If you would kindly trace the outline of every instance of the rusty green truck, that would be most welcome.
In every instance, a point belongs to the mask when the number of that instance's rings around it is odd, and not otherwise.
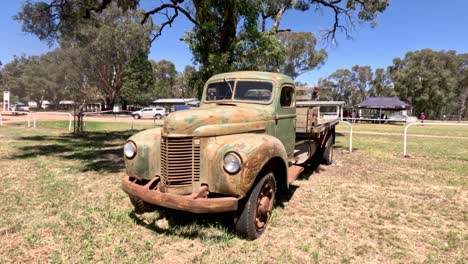
[[[326,164],[332,163],[335,134],[335,126],[338,122],[338,118],[320,119],[318,110],[313,103],[304,102],[300,108],[295,98],[296,88],[292,79],[282,74],[277,73],[247,71],[218,74],[207,80],[199,108],[171,113],[164,120],[163,127],[146,130],[132,136],[124,145],[124,153],[127,176],[122,179],[122,188],[129,196],[136,211],[142,212],[149,209],[153,205],[195,213],[210,213],[233,212],[237,233],[249,239],[255,239],[263,233],[269,221],[276,199],[287,191],[290,183],[294,181],[303,170],[301,165],[312,157],[318,157]]]

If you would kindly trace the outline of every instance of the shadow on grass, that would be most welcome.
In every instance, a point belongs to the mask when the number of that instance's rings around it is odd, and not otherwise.
[[[147,222],[144,221],[134,212],[129,213],[129,217],[138,224],[156,233],[171,236],[175,236],[190,239],[195,239],[208,240],[214,242],[226,242],[236,237],[234,225],[234,213],[201,214],[196,214],[188,212],[184,212],[165,208],[157,207],[156,209],[159,214],[157,218]],[[161,219],[166,219],[169,227],[165,228],[158,226],[157,221]],[[219,232],[213,232],[210,228],[218,229]]]
[[[128,131],[122,132],[111,132],[105,133],[101,132],[89,133],[78,135],[67,134],[56,136],[26,136],[18,138],[17,140],[29,142],[26,146],[17,147],[17,153],[10,158],[14,159],[26,159],[39,156],[50,157],[55,157],[66,160],[78,160],[82,165],[82,171],[119,172],[124,168],[122,149],[123,142],[133,133]]]
[[[156,233],[171,236],[175,236],[190,239],[196,239],[207,240],[217,242],[225,242],[230,240],[237,236],[235,229],[235,217],[239,212],[220,213],[214,214],[197,214],[164,208],[155,205],[156,210],[159,213],[157,218],[153,219],[149,222],[142,220],[134,211],[129,213],[129,217],[138,224]],[[322,170],[318,158],[314,158],[309,163],[305,165],[305,170],[300,174],[298,179],[303,179],[307,180],[313,173]],[[279,197],[275,206],[277,208],[284,208],[286,202],[292,199],[296,190],[300,187],[291,183],[288,190]],[[157,221],[162,219],[166,219],[169,227],[165,228],[158,226]],[[239,202],[239,208],[242,208],[246,198]],[[213,232],[207,228],[217,228],[219,232]]]
[[[345,142],[343,144],[339,143],[335,143],[334,146],[335,149],[346,150],[344,151],[349,151],[349,134],[345,134],[340,132],[336,132],[335,134],[337,138],[339,137],[343,137],[347,138]],[[351,150],[355,151],[360,150],[354,146],[353,145],[353,149]]]

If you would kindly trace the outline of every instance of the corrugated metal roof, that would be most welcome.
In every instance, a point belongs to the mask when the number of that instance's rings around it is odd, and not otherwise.
[[[343,101],[297,101],[296,104],[298,107],[317,106],[337,106],[344,105],[345,102]]]
[[[397,110],[410,109],[411,105],[407,104],[406,102],[402,101],[397,97],[370,97],[368,98],[362,102],[356,105],[357,108],[374,109],[392,109]]]

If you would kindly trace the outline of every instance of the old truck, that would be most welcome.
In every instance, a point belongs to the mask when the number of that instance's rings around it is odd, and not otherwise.
[[[254,239],[260,236],[266,228],[277,198],[287,192],[289,186],[304,169],[302,165],[315,155],[326,164],[332,163],[335,135],[335,125],[339,122],[339,118],[319,119],[319,108],[312,102],[295,102],[296,89],[292,79],[282,74],[266,72],[245,71],[219,74],[209,79],[205,85],[200,108],[175,112],[166,117],[162,127],[143,131],[131,136],[124,145],[126,175],[122,181],[122,188],[128,195],[137,212],[142,212],[153,209],[155,205],[162,207],[195,213],[209,213],[232,212],[236,231],[241,235],[249,239]]]

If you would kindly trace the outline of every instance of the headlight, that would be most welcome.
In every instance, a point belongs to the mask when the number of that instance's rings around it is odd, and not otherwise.
[[[238,154],[237,154],[233,152],[230,152],[226,154],[224,158],[224,168],[228,173],[233,174],[237,173],[240,170],[242,163],[241,159]]]
[[[135,157],[137,150],[135,143],[131,141],[127,141],[124,145],[124,155],[129,159],[133,159],[131,158]]]

